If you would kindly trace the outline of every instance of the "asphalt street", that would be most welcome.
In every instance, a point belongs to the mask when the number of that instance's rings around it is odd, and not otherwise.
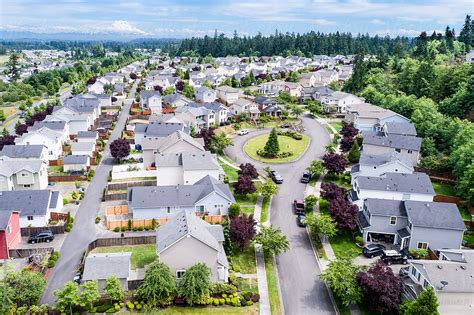
[[[306,129],[304,133],[312,139],[307,151],[299,160],[288,163],[268,165],[273,169],[277,170],[284,178],[284,183],[280,185],[278,194],[273,198],[271,210],[271,224],[280,228],[287,235],[291,248],[285,253],[277,257],[277,266],[285,314],[295,315],[316,314],[335,314],[336,312],[328,291],[323,281],[318,278],[321,273],[306,230],[297,226],[296,217],[292,210],[292,200],[304,197],[305,185],[299,182],[302,173],[312,160],[321,159],[324,153],[324,147],[330,143],[330,137],[326,129],[315,120],[308,117],[303,117],[302,121]],[[251,132],[245,136],[235,136],[234,145],[226,149],[226,154],[239,164],[248,162],[254,164],[261,171],[267,164],[254,161],[244,153],[243,146],[247,140],[261,134],[268,133],[269,129]]]

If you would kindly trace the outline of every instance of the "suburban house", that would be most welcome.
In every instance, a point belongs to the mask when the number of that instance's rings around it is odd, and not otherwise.
[[[322,85],[328,85],[332,82],[334,81],[338,81],[338,72],[334,70],[326,69],[322,69],[314,73],[315,77],[315,84]]]
[[[217,98],[218,98],[228,105],[232,104],[239,99],[240,94],[239,90],[228,86],[221,86],[216,89],[217,93]]]
[[[204,146],[203,138],[193,138],[189,135],[179,130],[167,136],[163,137],[145,137],[142,141],[143,159],[144,167],[149,167],[154,165],[155,161],[155,154],[190,152],[200,152],[205,151]]]
[[[0,211],[0,259],[9,259],[9,249],[15,248],[21,241],[20,222],[19,212],[14,210],[4,211]]]
[[[144,108],[149,109],[154,113],[158,114],[162,112],[162,105],[161,94],[157,91],[140,91],[140,98],[141,106]]]
[[[224,184],[212,177],[208,175],[191,185],[176,185],[148,187],[130,187],[128,190],[128,212],[136,219],[169,218],[175,214],[183,210],[189,213],[212,215],[227,215],[229,205],[236,202],[227,184]]]
[[[303,87],[314,87],[316,84],[316,76],[314,72],[310,72],[308,73],[303,73],[300,75],[299,82]]]
[[[274,100],[265,96],[263,96],[259,95],[254,98],[253,101],[258,104],[258,108],[261,110],[269,106],[277,105],[277,102]]]
[[[152,121],[147,124],[136,124],[134,130],[135,138],[135,144],[141,145],[142,142],[145,137],[166,137],[177,131],[181,131],[185,133],[189,134],[189,130],[183,123],[177,122],[176,123],[172,122],[158,122]]]
[[[71,145],[71,154],[74,155],[86,155],[92,158],[94,156],[95,150],[95,142],[73,142]]]
[[[344,92],[337,91],[329,95],[326,96],[321,99],[322,110],[327,113],[345,113],[348,106],[353,104],[362,103],[362,100],[356,96],[352,94]]]
[[[195,103],[191,103],[187,106],[199,108],[197,107],[203,107],[213,112],[215,116],[214,120],[216,124],[222,124],[226,122],[228,118],[229,109],[221,103],[217,102],[205,102],[201,104]]]
[[[396,173],[411,174],[414,172],[414,168],[411,162],[405,160],[401,157],[399,153],[395,152],[378,155],[372,155],[362,152],[358,164],[354,165],[351,169],[351,185],[358,176],[364,176],[377,177],[381,176],[386,173]]]
[[[5,145],[0,152],[0,159],[7,160],[5,159],[28,160],[34,160],[39,159],[47,163],[48,159],[46,149],[44,145],[20,145]]]
[[[90,95],[86,96],[82,95],[78,95],[71,98],[68,98],[63,101],[63,107],[69,108],[77,112],[91,115],[91,119],[93,123],[100,115],[101,113],[101,101],[96,96]],[[54,108],[53,111],[54,113]]]
[[[213,102],[216,100],[217,96],[216,91],[207,87],[203,86],[201,86],[194,91],[196,101],[204,103],[209,102]]]
[[[281,117],[285,109],[282,105],[274,104],[276,105],[270,105],[263,108],[262,112],[265,116],[266,115],[274,117]]]
[[[250,100],[242,98],[240,98],[234,102],[229,108],[230,112],[234,115],[242,115],[240,114],[248,115],[251,119],[255,119],[259,117],[260,112],[258,104]]]
[[[76,109],[63,106],[55,106],[52,114],[47,116],[44,121],[63,121],[67,123],[69,127],[69,135],[76,135],[80,131],[85,131],[89,129],[94,123],[94,117],[89,113],[80,112]]]
[[[379,177],[359,176],[354,180],[353,187],[348,193],[349,200],[358,206],[361,211],[363,207],[363,201],[368,198],[372,198],[375,196],[380,199],[399,200],[412,200],[429,202],[433,201],[435,194],[430,178],[426,173],[414,172],[413,174],[387,173]]]
[[[183,276],[187,269],[198,263],[203,263],[210,269],[212,282],[227,282],[229,274],[229,263],[223,245],[224,240],[223,227],[220,225],[212,225],[201,219],[192,213],[185,211],[180,211],[167,222],[159,227],[156,231],[156,250],[159,261],[163,262],[168,266],[178,279]]]
[[[331,95],[335,92],[326,86],[317,86],[319,87],[314,87],[313,90],[312,98],[321,102],[322,100],[327,98],[331,96]]]
[[[84,172],[90,167],[90,156],[88,155],[66,155],[63,159],[62,163],[64,172],[72,173],[79,172],[83,173]]]
[[[96,142],[98,139],[98,132],[96,131],[79,131],[76,138],[77,140],[77,142],[92,142],[96,143]]]
[[[163,103],[165,106],[169,106],[173,108],[184,106],[192,102],[193,101],[179,93],[173,93],[171,94],[165,95],[163,98]]]
[[[280,80],[276,80],[276,81],[269,82],[265,82],[259,85],[259,93],[260,93],[267,96],[276,96],[280,93],[279,92],[284,90],[284,86],[285,82]]]
[[[36,121],[33,126],[28,127],[28,132],[33,132],[43,128],[52,130],[63,134],[63,141],[67,141],[69,138],[69,128],[68,124],[64,121],[48,121],[45,120],[41,121]]]
[[[393,200],[368,198],[364,200],[363,210],[359,212],[357,220],[359,228],[363,234],[364,241],[369,242],[373,242],[382,241],[386,243],[397,245],[400,250],[405,249],[428,249],[437,250],[445,248],[452,248],[459,249],[462,241],[464,232],[466,228],[456,205],[451,203],[405,200]]]
[[[190,152],[163,154],[155,154],[155,161],[157,181],[157,186],[172,185],[191,185],[208,175],[218,180],[223,178],[224,173],[217,160],[217,156],[207,151],[201,152]]]
[[[55,212],[61,211],[63,206],[63,199],[61,195],[58,191],[44,190],[26,190],[22,191],[0,191],[0,212],[7,211],[20,211],[20,224],[21,228],[30,226],[37,227],[46,227],[50,219],[50,212],[54,211]]]
[[[390,110],[386,109],[368,103],[358,102],[360,103],[351,104],[346,107],[345,120],[346,122],[353,123],[354,127],[362,131],[369,131],[380,130],[383,125],[388,122],[395,123],[410,123],[409,119],[401,115]]]
[[[295,97],[298,98],[300,97],[303,90],[303,86],[302,85],[298,83],[288,82],[284,82],[283,89],[283,91],[287,92],[291,97]]]
[[[385,135],[390,135],[390,134],[394,135],[411,136],[416,136],[417,134],[415,126],[412,123],[408,122],[401,122],[387,121],[382,125],[381,130]]]
[[[55,160],[59,158],[62,154],[62,146],[65,141],[63,132],[59,132],[46,128],[42,128],[31,132],[24,133],[21,137],[17,137],[15,140],[15,145],[43,145],[46,149],[46,160]]]
[[[119,280],[123,290],[128,290],[128,280],[130,279],[131,269],[131,252],[121,252],[119,253],[101,253],[91,254],[86,257],[84,264],[84,269],[82,279],[83,282],[92,281],[97,281],[99,292],[103,293],[106,281],[106,280],[112,276],[116,276]]]
[[[362,151],[368,154],[373,155],[389,154],[395,152],[399,153],[402,158],[410,162],[414,166],[418,165],[422,138],[414,136],[406,136],[395,134],[380,135],[378,132],[365,132],[363,134]]]
[[[407,299],[412,300],[416,299],[423,290],[429,287],[434,289],[439,304],[438,308],[439,314],[447,314],[472,315],[472,304],[474,292],[474,251],[466,249],[443,249],[438,252],[439,260],[412,260],[407,268],[407,275],[402,278],[403,284],[402,299]]]
[[[196,106],[198,107],[186,105],[175,110],[176,113],[188,113],[194,118],[195,124],[191,126],[193,126],[197,131],[204,128],[209,128],[216,123],[216,115],[214,111],[207,108],[203,106]]]
[[[48,166],[42,159],[32,159],[20,160],[0,157],[0,190],[20,190],[43,189],[47,188],[48,184]]]

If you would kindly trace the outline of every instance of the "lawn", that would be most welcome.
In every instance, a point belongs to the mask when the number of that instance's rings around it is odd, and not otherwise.
[[[232,185],[229,185],[232,192],[233,192],[236,202],[242,205],[255,205],[258,195],[258,193],[249,194],[243,195],[234,193],[234,189]],[[259,183],[255,183],[256,188],[257,187]]]
[[[432,183],[434,189],[436,193],[436,194],[441,195],[456,196],[456,192],[454,186],[450,184],[438,183]]]
[[[247,248],[243,252],[236,248],[235,247],[233,251],[229,258],[234,268],[237,266],[239,267],[241,273],[248,274],[252,274],[256,273],[256,262],[254,245],[252,244]]]
[[[238,278],[238,284],[237,286],[240,291],[247,291],[251,292],[258,293],[258,280],[255,278],[245,278],[247,279],[242,278]]]
[[[276,267],[275,269],[273,258],[265,257],[265,265],[268,287],[271,312],[272,315],[277,315],[281,314],[281,309],[279,297]]]
[[[338,132],[342,129],[342,122],[340,121],[334,121],[329,123],[332,127],[336,129],[337,133]]]
[[[268,219],[268,213],[270,202],[270,198],[266,197],[264,197],[262,203],[261,217],[260,220],[262,223],[266,222]]]
[[[19,112],[19,109],[15,107],[8,107],[4,108],[0,107],[0,110],[3,110],[4,113],[6,118],[10,117],[10,116],[14,115]]]
[[[187,307],[173,306],[162,309],[155,310],[153,313],[155,314],[164,315],[190,314],[244,314],[255,315],[259,314],[259,309],[258,304],[246,307],[240,307],[222,306],[218,307],[210,306],[201,306]]]
[[[138,268],[142,268],[146,265],[152,263],[156,258],[156,244],[144,244],[142,245],[116,246],[102,247],[98,247],[90,253],[107,253],[128,252],[132,252],[131,259],[131,268],[134,269]]]
[[[229,182],[233,182],[237,180],[238,176],[237,170],[234,168],[220,161],[219,162],[229,181]]]
[[[290,137],[279,135],[278,137],[280,152],[292,152],[294,155],[284,158],[275,158],[273,159],[260,157],[257,153],[257,150],[263,149],[268,139],[269,134],[264,134],[251,139],[244,145],[244,150],[252,159],[267,163],[279,163],[284,162],[293,161],[299,158],[305,151],[309,144],[310,138],[303,134],[303,140],[296,140]]]
[[[464,219],[462,220],[468,220],[468,221],[472,220],[472,216],[468,210],[466,206],[460,206],[458,207],[462,218]]]
[[[339,175],[327,175],[323,178],[322,182],[324,183],[328,183],[330,182],[334,183],[339,186],[344,188],[349,189],[351,188],[350,181],[350,175],[341,174]]]
[[[470,234],[466,232],[465,231],[463,238],[464,241],[469,245],[474,246],[474,234]]]
[[[252,214],[253,215],[255,211],[255,206],[241,206],[241,213],[245,213],[248,216]]]
[[[355,243],[350,232],[346,230],[341,230],[336,236],[329,239],[332,248],[337,258],[347,257],[354,258],[360,255],[361,250]]]

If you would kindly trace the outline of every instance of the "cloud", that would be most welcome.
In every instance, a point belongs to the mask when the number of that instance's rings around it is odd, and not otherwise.
[[[401,28],[397,29],[389,29],[379,30],[372,33],[383,36],[389,35],[390,36],[403,36],[414,37],[419,35],[422,31],[420,30],[410,29]]]
[[[382,25],[386,23],[384,22],[379,19],[372,19],[371,22],[373,24]]]
[[[116,20],[111,23],[110,27],[106,28],[111,32],[122,33],[131,34],[135,34],[148,35],[150,34],[140,29],[133,25],[129,22],[122,20]]]

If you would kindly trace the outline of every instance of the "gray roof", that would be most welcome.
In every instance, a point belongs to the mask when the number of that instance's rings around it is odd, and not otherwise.
[[[78,131],[77,134],[77,138],[96,138],[98,134],[98,132],[96,131]]]
[[[48,128],[54,130],[60,130],[60,131],[65,129],[66,123],[65,121],[48,121],[45,120],[41,121],[36,121],[33,126],[31,126],[27,129],[30,131],[38,130],[39,129],[45,127],[43,128]]]
[[[100,107],[100,103],[98,99],[96,98],[87,98],[79,96],[78,96],[70,98],[64,100],[64,107],[67,107],[73,109],[78,112],[87,113],[93,112],[96,108]],[[55,106],[54,110],[52,111],[59,110],[61,106]]]
[[[14,211],[12,210],[7,210],[5,211],[0,211],[0,231],[5,231],[8,226],[9,221],[11,216]]]
[[[406,136],[400,135],[390,134],[386,136],[381,136],[375,133],[370,133],[366,132],[368,133],[364,133],[363,141],[363,145],[366,144],[381,146],[386,147],[411,150],[418,151],[420,150],[422,138],[413,136]]]
[[[28,159],[30,160],[20,162],[16,160],[12,159],[10,160],[1,161],[0,166],[0,175],[6,176],[8,177],[21,171],[24,170],[28,171],[32,173],[37,173],[41,170],[44,165],[43,161],[39,159]]]
[[[406,135],[412,136],[416,136],[417,134],[414,124],[407,122],[389,122],[385,123],[386,132],[389,134]]]
[[[228,110],[222,103],[216,102],[211,102],[199,103],[192,102],[194,103],[190,103],[186,106],[194,107],[196,108],[203,107],[209,110],[216,112],[216,113],[222,110]]]
[[[20,191],[4,191],[0,192],[0,211],[7,210],[7,211],[16,210],[20,211],[22,217],[32,215],[45,215],[51,206],[52,192],[51,190],[24,190]]]
[[[158,152],[161,152],[165,150],[182,141],[186,142],[190,144],[200,151],[205,151],[203,145],[203,138],[193,138],[188,134],[179,130],[165,137],[160,137],[156,136],[150,137],[146,136],[142,142],[142,146],[143,150],[154,150]]]
[[[7,156],[11,158],[40,158],[42,153],[44,149],[44,145],[5,145],[1,151],[0,152],[0,156]]]
[[[325,86],[317,86],[319,87],[314,87],[314,92],[312,93],[318,93],[322,96],[326,96],[331,95],[335,92],[329,88]]]
[[[128,199],[129,205],[133,212],[133,208],[150,208],[171,206],[175,207],[188,206],[193,206],[199,201],[213,192],[215,192],[233,204],[235,200],[227,184],[223,184],[212,177],[208,175],[192,185],[163,186],[141,187],[130,187],[128,193]]]
[[[50,208],[56,208],[59,198],[60,194],[59,195],[59,191],[52,191],[51,195],[50,204]]]
[[[182,166],[184,170],[219,170],[220,168],[218,163],[217,163],[215,155],[207,151],[201,152],[186,152],[180,153],[158,154],[155,155],[155,163],[157,167],[170,166]]]
[[[85,155],[66,155],[63,159],[63,165],[73,165],[77,164],[82,165],[86,165],[89,158],[89,156]]]
[[[359,162],[360,165],[373,166],[378,166],[389,163],[390,162],[399,161],[411,168],[412,168],[411,163],[407,161],[401,155],[401,154],[395,151],[390,153],[374,155],[372,154],[368,154],[363,151],[362,150]]]
[[[183,210],[175,215],[172,219],[157,229],[157,233],[156,242],[158,255],[181,239],[188,236],[191,236],[212,248],[217,252],[219,257],[218,261],[222,264],[228,267],[227,259],[223,248],[220,242],[224,241],[223,227],[220,225],[212,225],[197,217],[195,214],[187,212]]]
[[[389,216],[406,217],[407,215],[402,201],[396,200],[378,199],[370,198],[366,198],[364,203],[371,215],[385,216]]]
[[[135,132],[144,132],[145,136],[152,137],[166,137],[178,131],[182,131],[189,134],[189,130],[185,126],[184,124],[180,123],[155,122],[154,122],[150,122],[149,124],[137,124],[135,128]]]
[[[86,258],[84,266],[83,279],[84,281],[91,280],[103,280],[108,278],[111,276],[115,276],[120,279],[124,279],[128,278],[130,270],[130,266],[131,252],[124,252],[122,253],[111,253],[91,254],[88,256]]]
[[[163,97],[163,102],[166,104],[172,104],[177,101],[181,100],[188,103],[192,101],[183,95],[178,93],[171,93],[173,94],[169,94]]]
[[[466,228],[456,205],[451,203],[414,201],[408,200],[405,203],[405,208],[410,222],[415,226],[446,229],[462,230],[466,230]]]
[[[371,190],[388,191],[412,193],[435,195],[430,178],[424,173],[416,172],[412,174],[387,173],[379,177],[359,176],[356,180],[360,189]]]
[[[93,142],[73,142],[71,145],[71,150],[74,154],[75,151],[87,151],[91,152],[95,150],[95,143]]]
[[[160,92],[156,91],[153,91],[144,90],[140,91],[140,98],[145,100],[149,100],[147,99],[153,96],[157,96],[159,97],[161,96]]]

